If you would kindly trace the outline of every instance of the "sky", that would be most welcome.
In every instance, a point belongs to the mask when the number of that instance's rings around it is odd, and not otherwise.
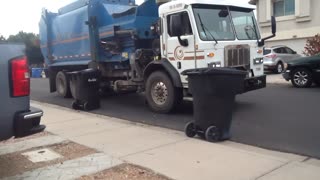
[[[38,29],[38,23],[40,19],[42,9],[45,8],[52,12],[56,12],[59,8],[77,0],[2,0],[0,8],[0,35],[6,36],[6,38],[10,35],[16,34],[20,31],[28,32],[32,32],[38,34],[39,30]],[[233,0],[238,1],[242,3],[247,4],[249,0]],[[140,3],[145,0],[136,0],[136,3]]]

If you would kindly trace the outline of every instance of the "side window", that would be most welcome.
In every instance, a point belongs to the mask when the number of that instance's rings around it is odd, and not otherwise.
[[[287,54],[287,52],[285,48],[278,48],[276,52],[277,53],[283,54]]]
[[[276,53],[281,53],[281,48],[277,48],[277,49],[272,50]]]
[[[179,13],[182,14],[182,21],[183,27],[180,28],[183,28],[183,34],[186,35],[191,35],[193,34],[192,29],[190,22],[190,20],[187,12],[183,12]],[[172,33],[170,31],[170,20],[172,15],[168,15],[167,18],[167,27],[168,33],[172,38]]]
[[[292,49],[288,48],[286,48],[287,53],[290,54],[294,54]]]
[[[274,16],[278,17],[283,16],[294,15],[296,7],[295,6],[295,0],[273,0],[273,10]]]
[[[288,54],[287,49],[283,47],[282,49],[281,47],[281,53],[284,54]]]

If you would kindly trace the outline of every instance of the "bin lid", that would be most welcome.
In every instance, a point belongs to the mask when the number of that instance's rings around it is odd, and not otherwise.
[[[186,70],[181,73],[183,75],[203,75],[207,74],[212,75],[246,75],[247,73],[246,71],[238,70],[232,68],[218,67],[216,68],[206,68],[190,69]]]

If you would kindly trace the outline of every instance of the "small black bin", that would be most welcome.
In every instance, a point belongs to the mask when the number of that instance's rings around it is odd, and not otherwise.
[[[187,136],[192,137],[197,134],[202,137],[205,137],[209,141],[214,142],[229,139],[231,134],[229,132],[232,119],[232,113],[236,95],[244,89],[244,82],[247,72],[228,68],[201,68],[199,69],[195,69],[187,70],[182,73],[184,75],[188,75],[189,90],[193,97],[194,122],[190,122],[186,125],[185,132]]]
[[[100,78],[100,73],[98,70],[94,69],[84,69],[86,70],[76,71],[68,73],[70,77],[71,85],[71,91],[73,91],[74,96],[75,100],[71,106],[75,109],[79,109],[87,111],[92,110],[99,108],[100,108],[99,88]]]

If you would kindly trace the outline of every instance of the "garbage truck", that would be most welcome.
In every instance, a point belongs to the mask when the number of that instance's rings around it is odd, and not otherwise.
[[[100,86],[100,91],[129,92],[144,92],[148,106],[155,112],[164,113],[170,112],[182,101],[184,96],[190,96],[188,89],[188,78],[180,73],[188,69],[212,67],[227,67],[242,70],[247,73],[246,78],[243,82],[243,89],[239,90],[239,94],[266,87],[266,77],[263,69],[263,51],[264,41],[275,36],[276,30],[275,19],[271,18],[272,35],[262,38],[255,18],[253,7],[236,1],[224,0],[190,0],[186,1],[180,0],[147,0],[138,6],[134,0],[78,0],[54,12],[43,9],[39,26],[41,50],[45,58],[45,63],[48,68],[50,92],[55,92],[64,97],[71,97],[76,90],[68,75],[71,72],[88,69],[96,69],[101,73]]]

